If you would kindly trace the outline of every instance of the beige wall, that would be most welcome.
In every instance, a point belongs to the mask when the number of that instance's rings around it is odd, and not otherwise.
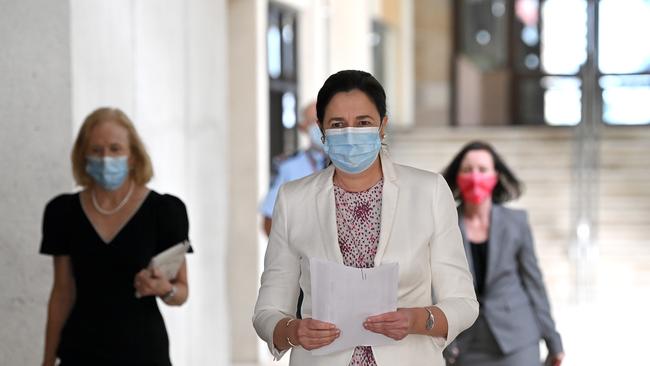
[[[415,105],[415,117],[417,125],[432,126],[449,125],[450,100],[449,96],[450,78],[450,63],[452,48],[452,39],[453,25],[451,0],[414,0],[415,28],[415,88],[416,92]]]

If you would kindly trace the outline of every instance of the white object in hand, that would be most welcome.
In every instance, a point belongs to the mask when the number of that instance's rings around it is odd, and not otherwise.
[[[332,344],[310,351],[314,355],[323,355],[358,346],[375,346],[392,344],[396,341],[381,334],[372,332],[363,327],[363,323],[368,317],[396,310],[397,300],[399,267],[397,263],[387,263],[374,268],[356,268],[316,258],[310,258],[312,309],[311,316],[315,319],[335,324],[341,332],[339,337]]]
[[[151,269],[155,268],[159,270],[166,279],[171,280],[175,279],[182,264],[185,258],[185,254],[189,249],[190,245],[189,241],[184,241],[169,248],[153,257],[150,262],[149,267]]]

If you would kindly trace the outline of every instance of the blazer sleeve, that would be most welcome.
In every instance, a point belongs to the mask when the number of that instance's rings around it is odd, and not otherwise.
[[[288,225],[286,186],[283,185],[279,190],[278,197],[272,217],[273,222],[264,261],[264,270],[261,277],[261,284],[253,316],[253,325],[259,337],[267,342],[270,351],[276,360],[281,358],[287,350],[281,352],[273,345],[273,334],[275,327],[280,320],[286,317],[293,317],[295,313],[298,299],[299,289],[300,264],[298,255],[289,247],[288,238]]]
[[[446,338],[433,338],[437,345],[443,348],[453,341],[462,331],[470,327],[478,316],[479,307],[474,290],[473,281],[466,257],[458,224],[456,205],[450,190],[443,177],[437,174],[436,193],[433,205],[433,211],[435,230],[430,245],[430,252],[432,287],[435,305],[442,310],[448,320],[448,333]]]
[[[551,314],[549,301],[547,295],[541,271],[539,267],[534,248],[534,242],[527,214],[522,212],[520,218],[520,224],[523,229],[523,241],[522,246],[518,254],[519,266],[519,270],[525,290],[533,307],[543,337],[545,341],[550,354],[554,355],[564,351],[560,335],[556,330],[555,324]]]

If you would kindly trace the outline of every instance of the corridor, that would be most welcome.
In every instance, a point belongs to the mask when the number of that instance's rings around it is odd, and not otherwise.
[[[493,143],[525,185],[523,197],[509,205],[529,211],[537,254],[566,356],[561,366],[643,364],[650,293],[650,44],[646,39],[650,29],[650,1],[644,0],[371,0],[0,0],[0,169],[0,273],[4,279],[0,294],[0,366],[41,365],[49,298],[53,284],[53,259],[39,254],[45,205],[57,194],[80,192],[72,175],[71,150],[84,118],[99,106],[119,107],[133,120],[154,165],[154,176],[147,186],[157,192],[173,194],[186,204],[193,254],[186,256],[191,295],[183,307],[169,307],[158,301],[169,338],[169,355],[175,366],[233,365],[237,366],[288,365],[288,356],[276,363],[251,324],[267,243],[261,206],[284,161],[307,149],[314,140],[300,125],[308,119],[305,112],[328,76],[345,68],[371,72],[386,89],[389,122],[386,141],[390,155],[398,163],[439,173],[464,143],[479,139]]]

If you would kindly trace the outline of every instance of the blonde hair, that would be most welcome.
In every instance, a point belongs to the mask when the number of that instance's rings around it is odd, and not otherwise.
[[[153,176],[153,169],[151,160],[140,137],[137,132],[132,122],[124,112],[116,108],[103,107],[97,109],[87,116],[80,129],[75,142],[71,153],[71,157],[73,176],[78,186],[87,187],[94,185],[93,179],[86,172],[86,156],[90,134],[93,129],[102,122],[111,121],[127,129],[128,133],[130,153],[134,163],[130,175],[136,184],[143,185],[150,181]]]

